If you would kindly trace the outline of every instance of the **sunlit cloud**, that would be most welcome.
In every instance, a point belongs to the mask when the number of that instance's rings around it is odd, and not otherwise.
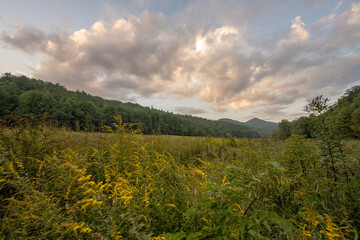
[[[249,22],[244,25],[236,24],[225,16],[223,7],[219,7],[216,21],[217,25],[211,26],[199,20],[196,25],[188,25],[178,20],[182,16],[197,18],[193,11],[187,8],[182,12],[170,17],[162,13],[156,14],[146,10],[139,15],[134,15],[109,21],[97,21],[89,29],[80,29],[69,34],[53,32],[47,33],[37,28],[17,27],[13,33],[3,32],[0,40],[10,47],[20,49],[30,54],[37,53],[43,54],[43,58],[32,73],[35,77],[63,84],[73,89],[80,89],[93,93],[121,100],[155,96],[177,99],[194,98],[209,104],[210,109],[215,112],[225,112],[231,109],[237,111],[258,108],[258,114],[280,115],[283,108],[299,99],[304,99],[314,92],[336,93],[348,84],[360,80],[360,55],[358,49],[360,42],[360,3],[353,3],[351,7],[341,13],[324,16],[313,22],[305,23],[301,16],[295,16],[288,21],[288,29],[267,41],[260,36],[254,36],[248,28]],[[195,114],[204,114],[202,109],[179,106],[175,110],[182,113]],[[313,31],[313,26],[325,33],[320,37]],[[212,2],[209,10],[215,12],[217,4]],[[243,6],[251,8],[258,4],[247,3]],[[192,6],[197,7],[200,1],[196,1]],[[262,14],[259,9],[254,15]],[[138,4],[150,4],[145,1]],[[341,2],[334,9],[339,9]],[[250,20],[256,16],[249,16]]]

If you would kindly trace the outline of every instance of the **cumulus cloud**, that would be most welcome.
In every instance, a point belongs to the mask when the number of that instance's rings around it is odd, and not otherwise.
[[[6,32],[2,32],[0,37],[2,41],[10,46],[21,49],[29,53],[34,53],[38,51],[42,51],[46,46],[46,38],[44,33],[40,30],[36,28],[30,27],[22,27],[18,26],[15,30],[15,34],[12,36],[8,35]]]
[[[178,106],[175,108],[175,112],[181,113],[184,114],[188,114],[193,115],[193,114],[195,115],[207,113],[206,110],[199,108],[195,108],[187,106]]]
[[[360,80],[360,54],[355,49],[360,45],[360,3],[353,3],[350,9],[337,15],[326,16],[314,23],[305,23],[299,15],[289,20],[288,30],[270,39],[255,39],[249,31],[244,30],[222,15],[223,10],[216,16],[223,17],[223,23],[213,27],[189,26],[178,21],[181,16],[193,15],[189,9],[178,15],[170,16],[145,11],[138,16],[131,16],[111,21],[99,21],[94,23],[91,28],[78,30],[69,35],[57,33],[48,34],[36,28],[18,27],[13,34],[3,32],[0,39],[3,43],[30,53],[41,52],[45,56],[34,70],[33,75],[41,79],[59,82],[74,89],[80,89],[104,96],[120,99],[128,99],[138,95],[148,97],[154,95],[176,98],[196,97],[201,101],[209,103],[213,111],[224,112],[229,109],[238,110],[255,107],[262,108],[261,114],[279,115],[283,106],[294,103],[298,99],[305,99],[315,92],[333,94],[348,84]],[[175,110],[182,113],[195,114],[206,113],[201,109],[196,109],[180,106]],[[314,26],[323,33],[320,37],[312,30]],[[215,0],[211,5],[212,12],[217,5]]]

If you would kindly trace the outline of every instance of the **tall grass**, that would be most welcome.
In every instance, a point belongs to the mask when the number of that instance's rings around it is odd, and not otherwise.
[[[355,238],[359,229],[359,144],[353,141],[346,144],[345,152],[349,165],[351,193],[345,186],[346,182],[341,178],[335,183],[326,174],[318,146],[296,135],[285,141],[262,139],[201,138],[162,136],[143,136],[117,118],[118,122],[111,128],[107,128],[108,133],[75,133],[66,130],[28,122],[12,127],[3,126],[0,131],[0,215],[0,238],[5,239],[266,239],[332,239]]]

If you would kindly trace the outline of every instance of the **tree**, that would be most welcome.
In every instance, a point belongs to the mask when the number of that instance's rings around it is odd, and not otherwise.
[[[350,103],[354,101],[352,100],[357,97],[358,95],[359,97],[360,91],[360,86],[355,86],[350,89],[346,90],[345,95],[342,97],[345,97]]]
[[[317,137],[324,162],[325,166],[327,167],[328,173],[331,172],[334,181],[336,182],[338,178],[338,173],[337,166],[339,161],[342,160],[344,165],[345,171],[346,174],[346,164],[345,164],[343,151],[341,143],[341,136],[337,130],[336,126],[330,116],[332,109],[331,105],[329,103],[330,99],[323,97],[323,94],[312,99],[308,100],[308,103],[305,107],[305,111],[315,115],[315,136]]]
[[[33,90],[31,91],[27,91],[20,95],[19,100],[19,105],[17,109],[17,111],[20,115],[33,114],[38,115],[46,112],[50,112],[54,110],[55,109],[56,101],[52,95],[50,93],[46,92],[44,93],[37,90]]]
[[[285,139],[291,136],[291,125],[289,121],[285,119],[283,119],[279,124],[277,128],[273,131],[272,136],[276,138]]]
[[[312,136],[311,132],[313,127],[312,126],[312,122],[311,117],[309,117],[303,116],[298,119],[293,121],[291,124],[291,133],[297,135],[304,136],[307,138],[311,138]]]

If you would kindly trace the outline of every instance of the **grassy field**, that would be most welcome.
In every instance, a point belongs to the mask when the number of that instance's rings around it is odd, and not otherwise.
[[[356,239],[360,224],[359,206],[360,194],[360,141],[350,140],[344,142],[342,159],[337,159],[332,170],[328,165],[317,140],[307,140],[295,135],[286,140],[214,138],[206,137],[144,136],[128,129],[120,122],[112,133],[80,133],[28,123],[11,128],[2,127],[0,131],[0,239],[346,239]]]

